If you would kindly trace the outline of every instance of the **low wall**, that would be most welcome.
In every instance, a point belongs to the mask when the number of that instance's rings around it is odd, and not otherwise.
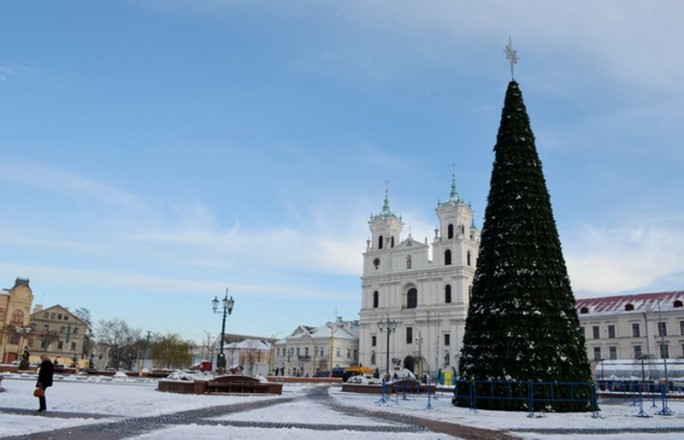
[[[273,394],[281,395],[283,386],[283,383],[262,382],[255,378],[249,376],[233,375],[217,376],[213,381],[201,380],[188,381],[178,380],[159,380],[157,391],[185,394]]]
[[[205,394],[207,390],[207,385],[208,381],[199,380],[191,381],[180,381],[160,380],[157,389],[158,391],[185,394]]]
[[[300,383],[323,384],[339,384],[343,383],[342,378],[319,378],[305,377],[283,376],[268,376],[267,379],[269,382],[282,383]]]

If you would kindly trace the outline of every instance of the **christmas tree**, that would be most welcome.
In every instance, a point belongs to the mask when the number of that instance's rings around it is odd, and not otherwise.
[[[508,85],[495,149],[495,155],[476,271],[459,365],[460,378],[471,381],[572,382],[591,382],[591,374],[568,275],[546,185],[529,120],[518,83],[513,80]],[[526,401],[511,402],[491,399],[487,402],[478,402],[478,406],[501,409],[526,410]],[[589,410],[587,404],[551,404],[554,410],[566,411]],[[468,405],[466,401],[455,398],[454,405]]]

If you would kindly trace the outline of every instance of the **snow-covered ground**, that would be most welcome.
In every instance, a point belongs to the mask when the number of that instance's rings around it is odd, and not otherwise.
[[[48,411],[58,413],[79,413],[84,415],[67,418],[0,412],[0,437],[10,436],[134,417],[153,416],[212,406],[304,396],[312,385],[285,385],[282,396],[247,396],[183,395],[156,391],[157,381],[149,379],[111,378],[76,376],[58,376],[53,387],[47,393]],[[635,417],[641,408],[630,402],[603,402],[599,418],[592,418],[591,413],[544,414],[534,418],[527,417],[527,413],[488,411],[473,412],[467,409],[452,407],[448,393],[431,400],[432,409],[426,409],[428,402],[426,397],[410,397],[406,400],[392,396],[388,406],[377,405],[379,396],[341,392],[340,387],[332,386],[329,391],[338,404],[355,408],[401,414],[483,428],[506,430],[528,430],[532,432],[512,432],[513,435],[528,439],[566,438],[595,439],[623,439],[641,438],[678,439],[684,436],[683,432],[646,434],[626,433],[617,434],[553,435],[538,432],[545,429],[575,429],[684,428],[684,401],[669,400],[669,408],[675,412],[673,416],[658,416],[660,401],[643,401],[643,408],[650,418]],[[303,429],[246,428],[231,426],[190,425],[181,426],[171,425],[167,428],[134,437],[140,439],[162,439],[167,440],[193,438],[212,439],[307,439],[346,440],[353,435],[355,440],[372,439],[424,439],[431,440],[454,438],[443,434],[419,432],[413,433],[346,431],[332,430],[323,432]],[[319,424],[357,426],[386,425],[390,423],[338,413],[309,399],[299,399],[285,404],[222,416],[216,419],[259,422],[315,423]],[[2,385],[6,392],[0,392],[0,408],[37,409],[37,399],[32,396],[36,375],[24,374],[20,375],[4,374]]]

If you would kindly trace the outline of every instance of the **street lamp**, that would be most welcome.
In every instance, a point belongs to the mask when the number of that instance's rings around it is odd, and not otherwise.
[[[387,342],[386,365],[387,375],[389,379],[390,373],[389,367],[390,349],[390,334],[396,330],[397,322],[394,320],[390,320],[388,315],[385,320],[381,319],[378,323],[378,328],[381,332],[386,331],[387,337]]]
[[[232,296],[228,299],[228,288],[226,288],[226,293],[222,301],[219,301],[216,296],[212,301],[212,308],[214,313],[219,313],[219,303],[222,304],[223,311],[222,326],[220,344],[220,352],[217,356],[217,369],[219,374],[223,374],[225,372],[226,362],[224,351],[225,331],[225,325],[227,316],[231,314],[235,302]]]

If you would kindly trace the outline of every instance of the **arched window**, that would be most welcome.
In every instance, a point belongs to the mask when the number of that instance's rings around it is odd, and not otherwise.
[[[378,237],[378,248],[381,249],[383,248],[383,236],[379,236],[381,237]]]
[[[679,307],[683,307],[683,304],[681,300],[675,300],[673,304],[673,306],[679,308]]]
[[[410,309],[418,307],[417,306],[417,290],[416,288],[412,288],[408,290],[407,295],[407,303],[406,307]]]
[[[406,267],[407,269],[411,269],[412,267],[412,259],[411,255],[408,255],[406,259]]]
[[[582,307],[580,310],[580,314],[587,314],[589,311],[590,310],[586,307]]]
[[[12,314],[11,320],[11,324],[16,325],[23,326],[24,320],[24,312],[21,310],[15,310]]]
[[[379,306],[379,293],[378,291],[374,291],[373,294],[373,308],[378,308]]]
[[[393,235],[391,238],[391,247],[393,248],[395,245],[395,238]]]
[[[629,303],[627,304],[626,304],[624,308],[626,312],[627,311],[631,311],[634,310],[634,305],[630,303]]]
[[[467,266],[471,266],[471,252],[469,251],[467,251]]]
[[[454,236],[454,228],[453,224],[449,224],[447,228],[447,237],[448,239],[452,239]]]
[[[450,283],[445,286],[445,303],[451,303],[452,301],[451,296],[452,291]]]
[[[452,263],[452,255],[451,250],[446,250],[444,254],[444,259],[445,265],[451,265]]]

